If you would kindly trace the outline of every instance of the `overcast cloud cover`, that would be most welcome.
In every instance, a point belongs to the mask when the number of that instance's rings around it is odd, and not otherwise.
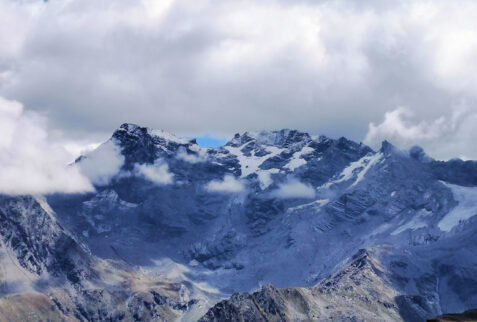
[[[238,131],[285,128],[296,128],[316,134],[326,134],[333,137],[344,136],[376,146],[385,138],[402,148],[417,144],[422,145],[431,156],[446,159],[452,157],[477,158],[475,145],[477,112],[477,2],[464,0],[408,1],[347,1],[223,0],[217,1],[193,0],[72,0],[28,1],[0,0],[0,95],[23,103],[27,109],[42,113],[48,120],[53,137],[73,145],[78,140],[95,142],[107,139],[113,130],[125,121],[162,129],[181,135],[212,134],[227,137]]]

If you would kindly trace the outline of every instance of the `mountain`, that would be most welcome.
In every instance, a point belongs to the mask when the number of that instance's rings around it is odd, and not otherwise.
[[[235,294],[229,299],[220,302],[210,309],[200,321],[238,321],[242,318],[247,321],[272,321],[287,320],[292,321],[321,319],[326,320],[352,321],[356,320],[377,321],[385,321],[400,320],[399,305],[396,300],[398,294],[385,280],[385,272],[380,262],[367,250],[361,250],[338,272],[320,282],[317,286],[310,288],[295,288],[277,289],[271,285],[265,286],[252,294]]]
[[[403,152],[385,140],[379,151],[345,138],[334,139],[293,130],[268,131],[237,134],[221,148],[202,148],[192,139],[183,139],[166,132],[123,123],[110,139],[90,153],[80,157],[71,166],[78,167],[95,184],[96,192],[75,195],[59,194],[44,196],[1,197],[0,234],[3,244],[0,266],[9,278],[0,277],[0,319],[9,320],[18,309],[18,303],[47,319],[112,320],[197,320],[202,316],[203,321],[240,320],[391,320],[420,321],[448,312],[460,312],[477,307],[477,216],[477,162],[456,160],[444,161],[432,160],[419,146]]]

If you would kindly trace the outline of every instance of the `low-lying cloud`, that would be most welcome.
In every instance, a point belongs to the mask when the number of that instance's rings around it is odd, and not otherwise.
[[[91,152],[85,155],[77,165],[82,173],[86,176],[96,185],[106,185],[110,182],[111,178],[119,172],[124,162],[124,157],[121,153],[120,147],[115,143],[114,139],[110,139]]]
[[[309,185],[303,183],[296,179],[289,179],[288,181],[279,185],[277,189],[270,193],[275,197],[284,199],[297,198],[314,198],[316,194],[315,189]]]
[[[24,110],[22,104],[0,97],[0,193],[12,195],[27,194],[45,194],[58,192],[71,193],[93,191],[94,189],[88,178],[82,175],[77,167],[69,166],[72,157],[65,149],[49,142],[44,119],[40,115]]]
[[[187,162],[195,164],[195,163],[204,162],[207,160],[207,156],[206,149],[203,149],[197,146],[195,146],[195,151],[192,151],[196,153],[188,153],[185,147],[180,147],[178,150],[177,154],[177,158]],[[194,147],[194,146],[190,147],[193,148]]]
[[[138,173],[142,175],[147,179],[157,184],[164,185],[173,183],[173,173],[169,172],[169,168],[168,164],[164,161],[160,160],[156,160],[154,164],[138,164],[135,168]]]
[[[231,175],[225,175],[223,179],[224,180],[214,180],[210,182],[206,185],[206,189],[210,192],[233,193],[235,193],[242,192],[245,188],[242,182]]]

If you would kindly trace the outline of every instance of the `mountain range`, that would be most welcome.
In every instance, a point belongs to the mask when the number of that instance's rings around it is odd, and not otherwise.
[[[454,159],[446,161],[433,160],[419,146],[403,151],[384,140],[379,151],[345,138],[334,139],[293,130],[268,131],[237,134],[221,148],[203,148],[193,139],[179,138],[169,133],[124,123],[97,149],[78,158],[70,167],[77,167],[94,183],[95,191],[79,194],[55,194],[43,196],[0,196],[0,320],[11,321],[175,321],[286,321],[317,320],[350,321],[420,321],[447,313],[455,313],[477,308],[477,162]]]

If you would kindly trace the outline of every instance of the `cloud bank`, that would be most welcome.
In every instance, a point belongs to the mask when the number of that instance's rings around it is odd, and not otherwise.
[[[76,167],[67,165],[71,160],[71,155],[64,149],[49,142],[46,128],[44,124],[45,120],[38,114],[24,111],[23,107],[19,102],[7,100],[0,97],[0,193],[13,195],[26,194],[45,194],[58,192],[71,193],[91,191],[94,189],[89,180],[81,174]]]
[[[100,132],[106,135],[124,121],[167,130],[181,135],[207,133],[229,137],[239,131],[284,128],[296,128],[313,133],[360,140],[366,137],[369,123],[379,124],[385,116],[401,106],[413,111],[412,120],[403,115],[406,124],[424,125],[442,119],[450,128],[457,106],[464,100],[472,117],[477,111],[477,2],[470,0],[447,0],[357,1],[353,0],[243,1],[222,0],[186,1],[119,0],[21,1],[0,0],[0,95],[24,102],[27,107],[48,113],[53,126],[76,138]],[[432,155],[451,158],[458,151],[451,146],[459,141],[459,152],[477,158],[464,121],[455,131],[446,131],[445,147],[433,153],[441,137],[417,138]]]
[[[409,148],[415,145],[419,145],[431,152],[431,156],[438,159],[447,159],[451,157],[458,157],[463,159],[476,158],[476,151],[472,143],[477,135],[477,113],[463,106],[460,106],[455,108],[452,114],[448,117],[442,116],[438,118],[429,120],[420,120],[416,119],[415,115],[410,109],[400,108],[386,113],[383,121],[378,124],[371,123],[367,134],[363,142],[376,148],[385,139],[389,140],[394,144],[401,148]]]
[[[235,178],[234,176],[230,175],[225,175],[223,179],[224,180],[214,180],[210,182],[206,185],[206,189],[210,192],[233,193],[235,193],[242,192],[245,188],[242,182]]]

